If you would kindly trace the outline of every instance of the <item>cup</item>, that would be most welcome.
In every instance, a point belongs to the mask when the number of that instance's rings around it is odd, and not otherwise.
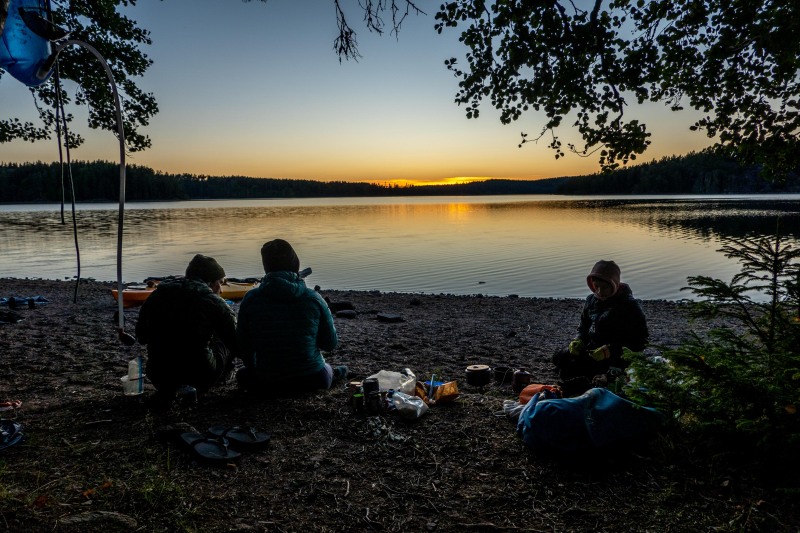
[[[365,401],[363,393],[359,393],[352,394],[351,399],[351,405],[354,412],[359,413],[364,412],[365,406]]]
[[[372,391],[365,396],[365,411],[370,415],[376,415],[380,414],[382,405],[381,404],[381,396],[379,391]]]
[[[366,398],[371,392],[379,392],[379,382],[377,378],[365,378],[362,383],[363,392]]]

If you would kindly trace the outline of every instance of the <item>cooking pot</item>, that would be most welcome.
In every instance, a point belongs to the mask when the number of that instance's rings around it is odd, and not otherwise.
[[[508,384],[512,382],[513,376],[515,369],[507,366],[498,366],[493,368],[493,372],[495,381],[501,384]]]
[[[488,384],[491,380],[491,368],[487,365],[477,364],[475,365],[471,365],[466,368],[466,380],[469,385],[478,387],[482,387]]]

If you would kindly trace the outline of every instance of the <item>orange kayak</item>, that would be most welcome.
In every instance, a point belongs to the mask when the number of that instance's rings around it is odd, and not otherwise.
[[[141,285],[131,286],[123,290],[123,306],[127,308],[140,305],[145,301],[156,288],[157,282],[151,285]],[[230,300],[241,300],[247,292],[257,286],[259,282],[235,282],[229,281],[222,286],[220,296],[225,299]],[[118,291],[112,288],[111,292],[116,301],[118,298]]]

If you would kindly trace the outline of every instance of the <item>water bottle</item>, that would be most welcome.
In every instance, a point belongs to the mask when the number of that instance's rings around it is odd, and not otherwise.
[[[136,358],[129,361],[128,366],[128,378],[131,380],[135,380],[140,378],[140,374],[141,370],[140,369],[139,358]]]
[[[134,358],[128,362],[128,367],[127,380],[123,379],[123,387],[126,395],[137,395],[143,393],[143,376],[141,375],[140,360],[139,358]]]

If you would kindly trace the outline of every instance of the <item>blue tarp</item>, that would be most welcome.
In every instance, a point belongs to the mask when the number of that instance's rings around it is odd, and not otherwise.
[[[653,433],[664,423],[664,416],[654,409],[639,406],[603,388],[593,388],[579,397],[562,399],[540,399],[540,395],[534,395],[521,411],[516,430],[528,447],[536,451],[550,451],[571,452],[608,446],[620,442],[627,441]]]

